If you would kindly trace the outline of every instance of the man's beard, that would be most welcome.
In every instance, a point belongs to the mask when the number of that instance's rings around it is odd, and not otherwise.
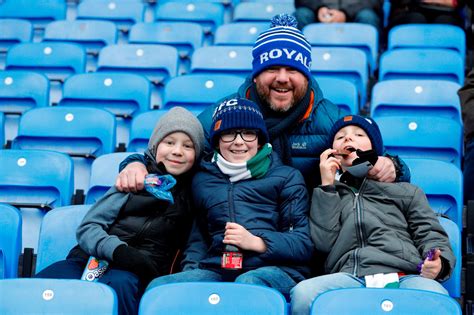
[[[270,94],[271,88],[261,88],[257,83],[256,86],[256,90],[258,95],[260,99],[266,103],[270,108],[273,111],[279,113],[283,113],[287,112],[297,103],[302,100],[305,94],[305,92],[304,91],[294,90],[294,95],[288,103],[283,105],[278,105],[274,103],[271,102],[270,98]],[[302,90],[306,91],[307,87],[306,87]]]

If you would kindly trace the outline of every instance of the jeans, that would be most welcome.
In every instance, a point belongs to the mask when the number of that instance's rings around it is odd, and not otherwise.
[[[292,315],[303,314],[309,314],[312,303],[318,295],[330,290],[348,288],[361,288],[365,287],[365,282],[364,278],[359,278],[347,273],[335,273],[316,277],[302,281],[291,290]],[[416,275],[408,275],[400,278],[400,288],[417,289],[435,292],[448,295],[447,290],[437,281]]]
[[[103,283],[113,288],[117,295],[118,305],[118,310],[120,315],[137,314],[140,300],[143,293],[143,286],[136,275],[130,272],[124,270],[109,268],[97,282]],[[78,261],[74,259],[69,259],[67,260],[59,261],[47,267],[36,274],[35,278],[46,278],[69,279],[80,279],[85,267],[82,261]]]
[[[237,283],[253,284],[265,286],[273,288],[281,292],[285,297],[289,297],[290,290],[297,284],[288,274],[278,267],[270,266],[255,269],[236,276],[233,281]],[[225,282],[226,280],[220,272],[216,271],[201,269],[195,269],[191,270],[169,275],[158,277],[151,282],[145,290],[149,290],[157,286],[171,283],[186,282]]]
[[[377,12],[371,9],[367,8],[368,9],[363,9],[358,12],[354,18],[353,22],[360,23],[368,24],[373,26],[377,29],[380,35],[382,30],[381,27],[381,18]],[[308,8],[304,7],[296,8],[294,15],[298,23],[298,27],[301,31],[306,25],[313,23],[318,23],[318,18],[314,11]]]
[[[466,204],[468,200],[474,200],[474,179],[473,181],[474,175],[474,139],[473,139],[466,143],[465,149],[464,162],[464,169],[463,173],[464,181],[464,200]]]

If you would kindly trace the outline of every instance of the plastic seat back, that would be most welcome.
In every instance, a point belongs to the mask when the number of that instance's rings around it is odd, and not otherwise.
[[[17,18],[30,20],[32,22],[36,25],[44,26],[47,23],[54,20],[62,20],[66,19],[67,3],[63,0],[34,1],[28,0],[5,0],[0,3],[0,18]]]
[[[44,217],[40,228],[38,249],[38,253],[36,263],[36,273],[37,273],[55,262],[66,259],[69,252],[77,243],[76,236],[76,231],[83,218],[88,211],[90,207],[89,205],[75,205],[56,208],[48,212]]]
[[[460,169],[451,163],[431,159],[421,158],[417,159],[409,158],[404,159],[410,169],[411,175],[411,182],[423,189],[433,210],[439,214],[447,216],[458,225],[459,230],[462,230],[463,189],[463,175]]]
[[[6,54],[6,50],[13,45],[24,42],[31,42],[33,38],[33,27],[32,23],[26,20],[11,18],[2,18],[0,21],[0,28],[3,32],[0,32],[0,49],[5,50],[1,52]]]
[[[153,130],[157,122],[168,110],[161,109],[159,110],[155,110],[143,113],[133,118],[131,126],[130,135],[130,140],[126,150],[129,152],[139,152],[141,153],[145,151],[148,145],[149,140]]]
[[[317,47],[312,49],[312,57],[311,72],[317,81],[321,77],[334,77],[348,80],[354,83],[357,87],[361,106],[364,106],[367,96],[368,72],[368,64],[367,57],[364,52],[358,49],[354,48],[335,47],[329,48]]]
[[[214,45],[234,45],[253,46],[256,40],[261,33],[269,29],[269,22],[236,22],[234,23],[227,23],[222,25],[217,29],[214,40]]]
[[[22,246],[22,220],[20,211],[16,208],[7,204],[0,204],[0,279],[11,278],[16,278],[18,275],[18,264]]]
[[[114,153],[106,154],[99,157],[92,163],[90,181],[89,187],[85,201],[85,204],[93,204],[107,192],[115,183],[115,181],[119,172],[119,165],[125,158],[132,154],[131,152],[116,152]]]
[[[160,4],[160,2],[155,9],[155,21],[171,21],[192,22],[199,23],[203,28],[205,33],[209,35],[214,34],[217,27],[224,23],[224,7],[220,4],[216,3],[193,1],[195,2],[173,1]]]
[[[150,314],[175,314],[180,313],[187,314],[191,313],[196,314],[229,314],[229,310],[236,314],[282,314],[287,314],[287,308],[286,301],[283,295],[278,291],[269,287],[237,283],[209,282],[195,282],[193,283],[176,283],[159,286],[147,291],[142,298],[139,309],[139,315]],[[186,298],[183,300],[183,292],[186,292]]]
[[[97,67],[97,71],[101,72],[105,71],[110,72],[127,72],[140,74],[145,76],[156,85],[162,84],[168,79],[177,75],[178,64],[179,62],[177,49],[167,45],[153,45],[125,44],[123,45],[110,45],[101,49],[99,56]]]
[[[0,313],[5,315],[22,314],[59,314],[63,313],[78,314],[94,314],[115,315],[118,311],[117,297],[115,291],[108,285],[97,282],[91,282],[79,280],[26,278],[19,279],[8,279],[0,281]]]
[[[202,27],[200,24],[193,22],[167,22],[161,21],[154,23],[138,23],[132,26],[129,36],[129,43],[134,44],[159,44],[170,45],[178,49],[181,58],[190,58],[194,50],[202,46],[204,38],[204,32]]]
[[[237,4],[234,10],[233,22],[251,22],[258,21],[263,22],[270,21],[275,15],[284,13],[291,14],[294,12],[295,8],[293,3],[274,3],[252,2],[242,2]]]
[[[74,188],[74,173],[73,162],[69,156],[58,152],[34,150],[0,150],[0,192],[0,202],[7,203],[15,206],[21,210],[23,223],[22,236],[22,247],[37,248],[37,243],[40,225],[45,212],[53,208],[71,204]]]
[[[398,80],[390,80],[377,82],[372,90],[371,107],[371,117],[376,118],[380,116],[402,115],[423,116],[428,115],[453,119],[461,122],[461,107],[457,92],[461,87],[458,83],[441,80],[420,80],[400,79]]]
[[[233,75],[217,74],[190,74],[183,76],[179,76],[172,79],[167,83],[164,89],[164,98],[163,103],[165,109],[174,106],[183,106],[189,109],[198,111],[217,102],[222,98],[235,93],[244,81],[242,77]]]
[[[359,113],[359,106],[358,93],[357,88],[355,84],[348,80],[338,78],[334,77],[326,77],[318,77],[316,81],[318,82],[319,86],[323,93],[324,98],[328,99],[335,104],[340,108],[348,113],[355,114]]]
[[[66,42],[71,42],[79,44],[86,48],[89,52],[97,54],[99,49],[107,45],[111,45],[117,43],[117,28],[113,22],[100,20],[77,20],[71,21],[69,20],[53,21],[46,26],[43,41],[49,42],[53,41]]]
[[[357,314],[363,314],[384,315],[388,313],[395,315],[409,314],[416,315],[426,314],[439,315],[446,314],[461,315],[462,312],[458,302],[449,296],[433,292],[411,289],[350,288],[352,289],[340,289],[328,291],[320,295],[314,300],[310,313],[311,315],[334,314],[342,315]]]
[[[69,76],[76,73],[81,73],[85,71],[86,61],[86,53],[83,47],[73,43],[53,42],[49,43],[24,43],[18,44],[10,48],[7,54],[6,61],[6,70],[28,70],[40,72],[44,74],[51,80],[58,80],[62,81]]]
[[[130,125],[132,116],[150,110],[151,98],[151,83],[143,76],[130,73],[118,73],[96,72],[75,75],[69,78],[65,83],[63,87],[63,97],[59,103],[60,106],[70,106],[102,108],[112,113],[116,116],[116,144],[123,143],[128,143]]]
[[[87,190],[90,173],[90,166],[93,160],[100,155],[115,152],[115,131],[116,125],[115,118],[112,113],[101,109],[89,107],[85,108],[60,106],[32,109],[24,113],[20,120],[18,135],[13,141],[12,148],[19,149],[33,149],[52,150],[68,154],[74,158],[75,188]]]
[[[122,31],[128,30],[133,24],[145,21],[144,20],[145,12],[145,5],[140,1],[121,1],[99,0],[82,0],[77,6],[77,19],[104,20],[110,21],[115,23],[118,29]]]
[[[44,107],[49,105],[49,97],[50,87],[49,80],[42,74],[30,71],[7,71],[0,71],[0,111],[5,114],[4,120],[5,128],[5,140],[11,141],[16,137],[18,129],[19,119],[22,113],[29,109],[37,107]]]
[[[453,50],[459,53],[460,57],[464,57],[466,53],[466,36],[464,30],[457,26],[445,24],[405,24],[393,27],[389,32],[388,37],[388,50],[408,48],[441,48]]]
[[[314,23],[308,25],[303,29],[303,33],[312,47],[348,47],[360,49],[366,54],[372,74],[377,67],[378,53],[379,41],[378,43],[379,35],[377,30],[373,25],[358,23]]]
[[[380,59],[379,70],[379,81],[394,79],[412,79],[421,80],[423,79],[452,81],[462,85],[464,81],[464,58],[460,56],[458,52],[445,49],[416,49],[409,48],[405,49],[390,50],[383,53]]]
[[[441,217],[438,219],[448,235],[452,249],[456,258],[456,265],[452,273],[450,278],[442,283],[443,285],[448,291],[451,297],[456,298],[461,298],[461,270],[462,260],[461,237],[461,233],[456,223],[446,218]]]
[[[237,75],[244,78],[251,74],[252,70],[252,47],[248,46],[209,46],[205,47],[201,47],[194,52],[191,62],[191,73],[208,73]]]
[[[383,116],[376,119],[383,137],[385,147],[390,154],[399,155],[404,158],[430,158],[452,163],[459,168],[461,167],[462,147],[462,139],[463,133],[462,126],[459,121],[441,117],[419,116]]]

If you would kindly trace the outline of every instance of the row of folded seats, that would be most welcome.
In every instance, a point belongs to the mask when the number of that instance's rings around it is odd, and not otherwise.
[[[1,314],[35,313],[39,310],[46,313],[67,312],[82,313],[116,314],[117,308],[114,291],[109,287],[99,283],[76,280],[34,279],[17,278],[17,266],[22,244],[21,239],[22,216],[16,207],[0,203],[0,221],[2,225],[0,241],[3,256],[2,269],[4,280],[0,280],[0,291],[2,295]],[[287,314],[291,306],[279,292],[266,287],[233,283],[178,283],[155,288],[144,295],[140,305],[140,314],[237,314]],[[461,290],[460,286],[461,276],[460,264],[458,264],[452,275],[444,284],[451,297],[425,291],[402,289],[350,289],[336,290],[320,296],[314,303],[311,314],[351,314],[358,313],[383,314],[393,310],[393,314],[461,314],[460,306],[455,299],[460,297]],[[64,259],[75,243],[75,230],[90,207],[88,204],[54,208],[45,215],[40,229],[38,254],[35,269],[37,273],[55,261]],[[448,219],[440,217],[440,222],[447,232],[457,259],[461,258],[460,233],[455,223]],[[26,297],[31,303],[24,303]],[[186,292],[185,299],[182,292]]]
[[[153,288],[145,293],[140,302],[138,315],[157,314],[216,314],[283,315],[290,314],[291,306],[279,292],[273,289],[261,286],[235,283],[183,283],[169,284]],[[5,292],[0,309],[1,314],[36,313],[40,310],[46,313],[97,314],[112,315],[117,314],[117,302],[115,292],[108,286],[102,283],[77,280],[45,279],[10,279],[0,281],[0,291]],[[457,301],[451,297],[427,291],[403,289],[378,289],[358,288],[334,290],[321,294],[312,304],[310,315],[335,314],[347,315],[352,314],[404,314],[461,315],[462,311]]]
[[[101,28],[106,21],[56,21],[47,26],[56,26],[64,35],[55,37],[47,32],[42,42],[28,42],[12,39],[13,35],[5,34],[5,69],[32,69],[46,74],[50,80],[61,82],[72,74],[96,71],[124,71],[145,75],[153,84],[157,94],[161,92],[163,85],[171,78],[188,73],[225,73],[245,77],[251,73],[252,46],[260,32],[266,29],[268,23],[243,23],[225,24],[218,28],[215,45],[201,46],[203,34],[201,29],[196,30],[196,36],[201,36],[201,40],[192,39],[194,26],[200,27],[198,23],[182,22],[143,23],[132,26],[129,43],[121,44],[94,37],[92,29]],[[464,30],[448,25],[402,25],[390,30],[387,50],[379,57],[378,33],[373,26],[356,23],[330,24],[309,24],[303,31],[312,46],[312,60],[311,70],[314,75],[343,78],[355,84],[359,95],[356,110],[365,105],[371,90],[370,80],[385,80],[403,77],[422,78],[437,78],[463,84],[466,49]],[[0,20],[0,23],[11,23],[15,20]],[[159,97],[154,105],[160,105]],[[16,30],[13,24],[9,28]]]

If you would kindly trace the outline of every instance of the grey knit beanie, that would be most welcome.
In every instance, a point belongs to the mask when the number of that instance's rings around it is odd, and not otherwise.
[[[201,155],[205,145],[205,139],[202,126],[199,120],[188,110],[179,106],[175,106],[168,110],[158,121],[153,131],[148,144],[148,148],[153,156],[155,157],[157,145],[170,133],[179,132],[184,132],[190,137],[195,147],[196,161],[198,161]]]

